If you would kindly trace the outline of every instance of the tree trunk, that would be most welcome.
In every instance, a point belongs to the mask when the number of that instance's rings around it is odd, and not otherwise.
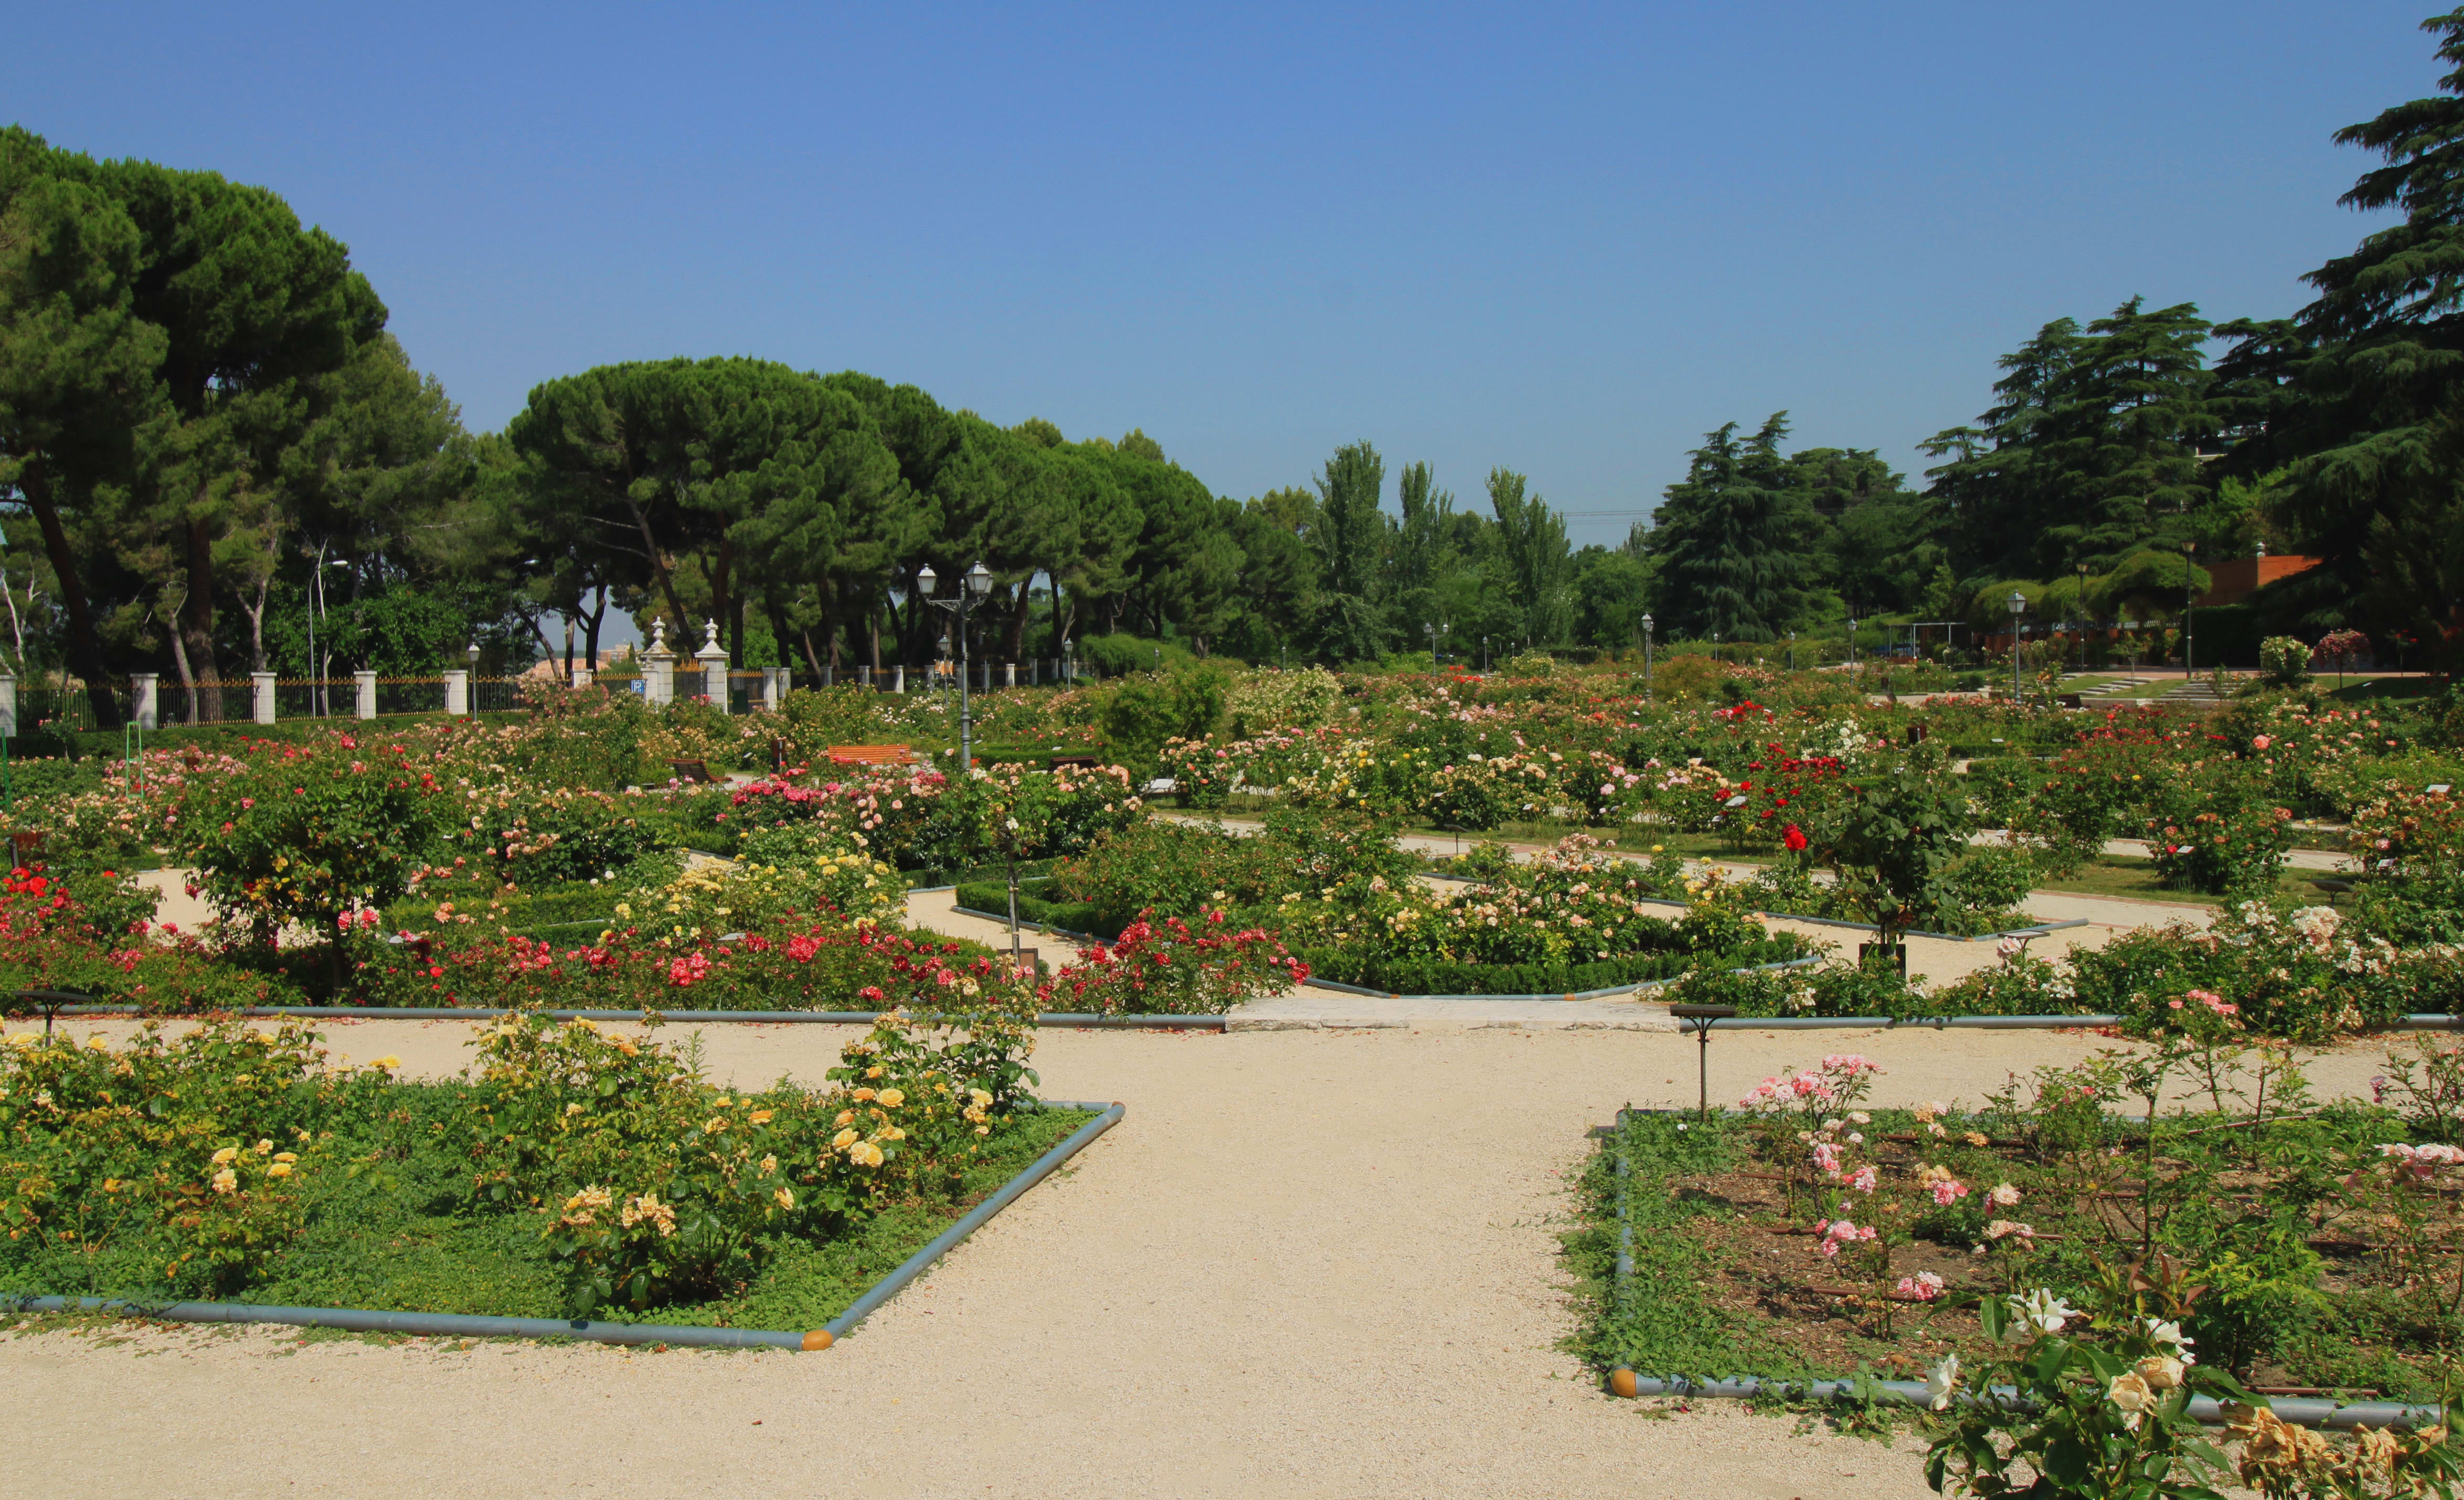
[[[825,679],[826,675],[815,650],[809,629],[801,631],[804,653],[813,680],[813,685],[819,687]],[[835,640],[833,640],[833,663],[835,660]]]
[[[595,673],[600,665],[599,645],[600,632],[608,596],[607,585],[603,583],[597,586],[595,607],[584,618],[584,647],[588,663]]]
[[[253,606],[243,601],[242,607],[250,618],[253,672],[262,673],[268,670],[262,631],[263,620],[270,592],[271,574],[261,580]]]
[[[1017,593],[1010,611],[1010,617],[1004,636],[1004,647],[1007,659],[1014,662],[1023,654],[1024,634],[1027,626],[1034,573],[1030,573],[1017,585]]]
[[[869,641],[870,670],[877,683],[882,672],[881,644],[878,611],[869,607],[866,615],[866,625]]]
[[[657,584],[681,631],[688,626],[689,622],[677,596],[666,555],[657,545],[646,514],[627,491],[627,503],[642,538]]]
[[[712,611],[708,618],[726,629],[735,620],[731,591],[734,552],[733,544],[722,540],[708,574],[713,591]],[[736,665],[737,642],[731,645],[730,665]]]
[[[186,637],[187,652],[197,671],[201,685],[194,696],[201,699],[201,717],[209,722],[222,720],[221,674],[213,643],[213,630],[211,535],[207,520],[194,518],[187,523],[187,592],[182,610],[181,628]]]
[[[195,679],[185,646],[185,641],[175,620],[171,629],[166,631],[176,669],[186,692],[186,722],[194,725],[200,721]]]
[[[29,454],[18,484],[35,515],[70,621],[69,664],[86,682],[91,709],[98,728],[120,727],[118,705],[106,682],[106,671],[94,628],[91,610],[76,564],[76,558],[58,515],[40,451]]]

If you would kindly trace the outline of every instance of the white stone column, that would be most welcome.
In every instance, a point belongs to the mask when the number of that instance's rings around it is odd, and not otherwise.
[[[448,716],[464,717],[470,713],[469,682],[470,674],[464,668],[444,671],[444,711]]]
[[[377,717],[377,673],[372,670],[360,670],[353,673],[356,690],[356,717],[362,720],[371,720]]]
[[[131,699],[132,717],[141,730],[151,731],[159,727],[158,673],[132,673],[131,682]]]
[[[763,687],[763,709],[774,713],[779,711],[788,691],[790,669],[778,667],[765,670]]]
[[[271,725],[276,721],[275,701],[275,673],[269,672],[255,672],[251,673],[253,719],[257,724]]]
[[[1004,686],[1010,688],[1018,687],[1017,674],[1017,664],[1013,661],[1005,664],[1005,675]]]
[[[718,644],[718,624],[714,618],[706,622],[706,640],[693,658],[702,669],[702,692],[715,710],[724,716],[731,711],[728,651]]]
[[[894,684],[891,691],[896,694],[903,695],[906,691],[906,667],[901,663],[895,669]]]
[[[646,699],[651,706],[664,707],[672,701],[674,651],[667,646],[664,637],[664,618],[654,620],[653,642],[642,655]]]
[[[577,666],[571,670],[571,686],[578,689],[591,685],[594,677],[593,669],[587,666]]]

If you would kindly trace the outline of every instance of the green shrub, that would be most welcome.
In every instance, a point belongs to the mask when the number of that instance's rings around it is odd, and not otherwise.
[[[2286,636],[2275,636],[2264,639],[2259,645],[2259,661],[2266,682],[2278,687],[2298,686],[2311,678],[2310,665],[2311,648],[2297,638]]]

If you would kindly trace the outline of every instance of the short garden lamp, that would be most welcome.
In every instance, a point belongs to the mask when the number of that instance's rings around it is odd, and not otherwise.
[[[2026,596],[2014,589],[2008,597],[2007,603],[2013,619],[2013,702],[2017,702],[2021,695],[2021,681],[2020,621],[2027,607]]]
[[[1675,1004],[1669,1006],[1670,1014],[1681,1022],[1683,1029],[1692,1031],[1698,1038],[1698,1120],[1707,1123],[1707,1053],[1708,1032],[1715,1021],[1734,1018],[1738,1014],[1736,1006],[1717,1004]]]

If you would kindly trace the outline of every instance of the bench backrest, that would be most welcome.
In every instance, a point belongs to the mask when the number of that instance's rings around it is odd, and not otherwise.
[[[829,748],[829,760],[836,763],[887,764],[902,764],[912,762],[914,758],[906,744],[888,744],[884,745],[834,745]]]

